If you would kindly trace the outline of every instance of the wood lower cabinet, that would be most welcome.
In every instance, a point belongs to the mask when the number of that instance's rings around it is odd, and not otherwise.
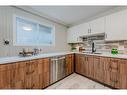
[[[40,89],[45,87],[49,85],[50,78],[49,77],[50,73],[48,72],[50,71],[49,68],[50,68],[49,65],[49,58],[41,58],[43,59],[31,60],[33,61],[28,61],[13,63],[8,64],[0,65],[0,89]]]
[[[82,74],[86,76],[90,75],[89,74],[88,75],[89,71],[88,65],[89,67],[88,59],[89,57],[85,55],[83,55],[82,58]]]
[[[70,54],[66,55],[66,76],[74,72],[74,55],[73,54]]]
[[[26,72],[26,79],[28,79],[25,84],[29,84],[25,86],[27,87],[25,88],[28,88],[28,90],[30,86],[30,89],[34,88],[34,89],[38,89],[43,88],[49,85],[50,78],[49,77],[50,75],[49,70],[50,72],[49,67],[50,69],[49,64],[49,58],[43,58],[45,59],[41,59],[30,61],[28,64],[28,68],[26,65],[27,69],[28,70],[25,70],[29,72]]]
[[[44,87],[47,87],[49,85],[50,81],[50,69],[49,58],[45,58],[44,60],[43,58],[43,73],[44,71],[43,76],[43,81]]]
[[[10,73],[11,77],[11,88],[14,89],[21,89],[25,88],[25,68],[17,68],[13,70],[11,70],[11,75]]]
[[[113,58],[106,57],[92,56],[81,54],[76,54],[76,58],[75,56],[76,62],[75,64],[76,68],[76,72],[83,75],[98,81],[102,83],[106,84],[114,88],[125,89],[127,89],[127,60],[123,59]]]
[[[88,77],[98,81],[102,83],[106,84],[115,88],[123,89],[127,89],[127,60],[123,59],[116,58],[112,58],[99,56],[89,55],[79,54],[75,54],[75,58],[73,54],[69,54],[67,55],[66,56],[66,76],[74,72],[74,58],[75,60],[75,71],[80,74]],[[50,58],[42,58],[38,59],[29,61],[18,62],[6,64],[0,64],[0,89],[39,89],[47,87],[49,84],[50,86]]]
[[[4,71],[0,71],[0,89],[10,89],[11,87],[11,80],[10,76],[11,72],[10,70],[6,70]]]
[[[103,69],[103,64],[101,62],[100,57],[96,56],[98,57],[95,56],[93,60],[94,66],[94,70],[93,68],[94,72],[94,79],[99,80],[101,82],[103,82],[104,79],[103,74],[104,70]]]
[[[127,90],[127,60],[121,60],[119,64],[119,88],[121,89],[125,89],[126,88]]]
[[[76,54],[76,63],[75,64],[76,68],[76,72],[80,74],[84,75],[85,71],[85,56],[81,54]]]
[[[93,62],[92,64],[93,57],[91,56],[87,56],[83,54],[76,54],[76,64],[75,62],[76,71],[77,73],[87,76],[93,76],[93,70],[92,72],[93,66]],[[91,64],[91,65],[90,66],[90,64]]]
[[[11,78],[13,78],[12,74],[14,69],[15,69],[15,64],[11,64],[5,65],[7,64],[1,64],[0,67],[0,89],[8,89],[12,88],[13,79]]]
[[[119,59],[109,58],[103,58],[103,61],[102,59],[100,60],[104,62],[104,83],[109,85],[115,88],[119,88],[119,64],[120,60]]]
[[[101,57],[100,59],[100,63],[104,66],[102,66],[103,70],[102,77],[103,75],[103,81],[100,81],[100,79],[98,79],[99,81],[115,88],[126,89],[127,87],[127,71],[126,67],[127,69],[127,63],[126,65],[127,61],[127,60],[114,58]]]
[[[81,65],[80,58],[80,54],[76,54],[75,57],[75,62],[76,60],[75,65],[75,71],[80,74],[81,74]]]
[[[88,77],[93,78],[94,78],[94,63],[93,56],[88,56],[87,60],[88,62]]]

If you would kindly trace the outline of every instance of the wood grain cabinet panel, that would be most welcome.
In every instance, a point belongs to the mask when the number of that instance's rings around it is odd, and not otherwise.
[[[102,59],[104,66],[104,83],[111,86],[115,88],[119,88],[120,81],[119,76],[119,72],[120,68],[119,70],[119,64],[120,60],[115,58],[105,58],[107,57],[103,58],[103,61]]]
[[[66,76],[74,72],[74,55],[72,54],[68,54],[70,55],[66,55]]]
[[[11,88],[14,89],[21,89],[25,88],[25,68],[21,67],[23,68],[17,68],[13,70],[11,70],[11,75],[10,73],[11,77],[10,75],[11,81]]]
[[[75,59],[76,63],[75,61],[75,71],[80,74],[81,72],[81,67],[80,58],[80,54],[76,54],[75,57],[76,55]]]
[[[44,69],[43,73],[43,77],[44,87],[47,87],[49,85],[50,81],[50,67],[49,58],[45,58],[41,60],[43,60],[43,71]]]
[[[4,71],[0,71],[0,89],[10,89],[11,87],[11,80],[10,76],[11,72],[10,70],[6,70]]]
[[[81,65],[80,66],[79,70],[80,74],[84,75],[84,68],[85,70],[84,65],[84,57],[81,53],[81,55],[79,55],[79,62],[77,62]]]
[[[75,57],[76,61],[75,65],[76,67],[76,72],[83,75],[93,78],[94,74],[94,70],[93,72],[94,67],[93,60],[93,56],[89,56],[81,54],[76,54],[76,59]]]
[[[29,61],[19,62],[8,64],[0,65],[0,88],[7,89],[11,89],[9,88],[14,89],[40,89],[48,86],[49,85],[50,77],[49,77],[50,75],[49,70],[50,72],[49,59],[50,58],[43,58],[41,59],[33,60]]]
[[[84,55],[85,56],[81,56],[84,57],[82,59],[83,63],[82,61],[82,66],[83,68],[82,67],[83,71],[83,75],[88,76],[89,71],[88,73],[89,69],[88,71],[88,56]]]
[[[122,89],[127,89],[127,60],[120,60],[119,67],[120,65],[119,69],[120,67],[120,72],[119,79],[120,83],[119,81],[119,88]]]
[[[104,73],[103,64],[102,64],[100,59],[102,58],[100,57],[94,57],[94,62],[93,60],[94,64],[94,78],[99,81],[102,82],[103,82],[104,78],[103,73]]]
[[[49,85],[49,79],[50,81],[49,74],[50,76],[49,71],[49,58],[45,58],[43,59],[28,61],[30,62],[26,63],[26,74],[25,79],[26,77],[25,81],[26,87],[28,89],[34,89],[32,88],[36,89],[43,88]]]
[[[3,89],[8,89],[12,88],[12,84],[13,80],[12,77],[13,79],[12,74],[14,69],[15,71],[15,64],[1,64],[0,67],[0,88]]]
[[[93,56],[85,55],[85,56],[81,54],[76,54],[76,58],[75,56],[76,62],[75,64],[76,68],[76,72],[85,76],[87,76],[100,82],[106,84],[115,88],[124,89],[126,89],[127,87],[127,60],[123,59],[113,58],[103,57]]]
[[[94,65],[93,60],[93,56],[88,56],[88,77],[93,78],[94,78]]]

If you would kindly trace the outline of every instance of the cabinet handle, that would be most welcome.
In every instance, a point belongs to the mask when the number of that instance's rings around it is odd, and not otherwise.
[[[86,56],[86,60],[88,63],[88,58]]]
[[[27,75],[34,73],[34,70],[30,72],[26,72]]]

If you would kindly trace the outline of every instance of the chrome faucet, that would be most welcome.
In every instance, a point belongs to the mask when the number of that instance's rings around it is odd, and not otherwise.
[[[39,49],[37,48],[32,49],[34,50],[34,55],[39,54]]]

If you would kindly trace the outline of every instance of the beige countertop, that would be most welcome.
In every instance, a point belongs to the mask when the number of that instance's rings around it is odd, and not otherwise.
[[[127,55],[125,54],[120,54],[114,55],[110,53],[106,52],[101,52],[101,54],[91,54],[79,52],[74,52],[77,54],[82,54],[89,55],[100,56],[105,57],[118,58],[127,59]]]
[[[24,57],[17,56],[9,57],[4,57],[0,58],[0,64],[13,63],[14,62],[23,61],[35,59],[43,58],[57,56],[65,55],[70,54],[75,54],[73,53],[78,54],[82,54],[89,55],[100,56],[105,57],[118,58],[127,59],[127,55],[123,54],[120,54],[114,55],[110,53],[102,52],[102,54],[92,54],[77,52],[71,52],[67,51],[69,52],[64,52],[50,53],[39,54],[34,56]]]
[[[43,58],[56,56],[60,56],[69,54],[73,54],[73,52],[59,52],[57,53],[47,53],[35,55],[26,57],[16,56],[8,57],[4,57],[0,58],[0,64],[13,63],[14,62],[23,61],[35,59]]]

